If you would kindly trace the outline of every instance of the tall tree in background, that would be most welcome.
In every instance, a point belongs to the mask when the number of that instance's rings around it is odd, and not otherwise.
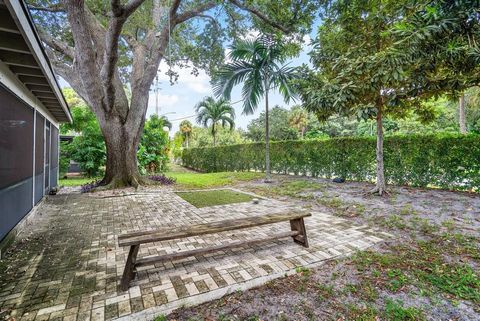
[[[293,89],[290,83],[295,76],[294,69],[284,64],[287,57],[286,52],[286,48],[278,41],[276,41],[270,36],[263,35],[254,39],[240,40],[233,44],[229,56],[231,62],[225,65],[215,74],[214,85],[214,91],[216,95],[230,99],[232,90],[235,85],[242,83],[243,114],[248,115],[253,113],[256,109],[262,97],[265,99],[265,124],[266,128],[265,133],[265,162],[266,182],[271,181],[270,162],[269,116],[269,92],[275,90],[280,92],[287,103],[294,97]]]
[[[393,43],[393,37],[387,33],[403,14],[407,14],[403,9],[403,2],[378,0],[368,1],[330,1],[324,17],[324,23],[319,29],[314,49],[311,55],[316,72],[312,73],[300,82],[302,100],[306,109],[316,114],[320,120],[326,120],[331,116],[336,114],[343,116],[355,115],[359,118],[367,119],[372,118],[376,120],[376,135],[377,139],[376,150],[376,188],[372,191],[382,195],[386,190],[386,186],[383,155],[384,132],[383,127],[383,118],[386,113],[403,112],[396,106],[390,103],[395,93],[403,87],[402,76],[404,71],[391,64],[387,63],[381,54]]]
[[[137,154],[139,165],[139,169],[142,174],[163,172],[166,170],[169,159],[168,155],[169,153],[169,135],[165,128],[171,129],[171,124],[165,116],[160,116],[153,114],[145,123],[145,124],[139,147]]]
[[[220,99],[217,101],[211,97],[207,97],[197,104],[195,108],[197,115],[196,119],[197,123],[205,127],[211,126],[211,133],[213,137],[213,145],[215,148],[216,142],[216,137],[218,126],[222,126],[223,128],[228,127],[233,131],[234,125],[235,111],[228,101],[224,99]]]
[[[295,1],[191,0],[109,0],[84,1],[80,0],[49,1],[30,0],[29,5],[38,26],[39,35],[46,46],[46,51],[57,74],[64,78],[85,101],[96,115],[105,140],[107,153],[106,172],[102,184],[111,186],[136,185],[144,182],[138,170],[136,155],[145,121],[150,87],[158,72],[160,62],[165,59],[169,65],[184,65],[187,60],[195,67],[211,71],[223,58],[223,44],[227,37],[239,37],[251,29],[262,29],[294,35],[290,39],[308,32],[315,13],[315,2],[303,0]],[[174,80],[177,75],[169,69],[168,73]],[[126,88],[130,91],[132,95],[127,95]]]
[[[290,111],[277,105],[269,109],[269,133],[270,141],[275,141],[294,140],[298,139],[298,131],[290,126],[288,120]],[[247,126],[247,130],[245,134],[246,137],[256,142],[265,142],[266,132],[266,115],[264,111],[262,111],[257,118],[251,120]]]
[[[300,134],[300,138],[303,139],[307,127],[308,121],[308,112],[307,112],[303,109],[302,108],[297,106],[298,107],[292,108],[292,109],[289,116],[288,122],[291,127],[296,129]]]
[[[189,142],[192,132],[193,127],[191,122],[187,120],[183,120],[180,124],[179,127],[179,129],[186,144],[185,148],[189,148]]]
[[[460,133],[462,134],[466,134],[467,132],[466,118],[465,101],[465,94],[462,93],[459,98],[458,115],[459,113],[459,125]]]
[[[477,83],[479,75],[479,52],[474,35],[478,33],[478,1],[463,0],[455,1],[386,1],[382,0],[346,2],[333,0],[327,2],[323,24],[319,29],[316,47],[312,54],[312,59],[317,71],[309,74],[300,84],[304,105],[323,120],[334,114],[347,115],[356,115],[360,118],[375,118],[377,142],[376,151],[377,174],[375,192],[381,195],[386,191],[386,185],[383,161],[383,115],[388,114],[399,117],[405,116],[408,111],[413,109],[422,120],[430,120],[433,115],[427,104],[420,103],[426,99],[446,93],[457,93]]]

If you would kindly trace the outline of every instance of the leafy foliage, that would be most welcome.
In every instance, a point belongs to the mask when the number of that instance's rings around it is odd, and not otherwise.
[[[62,124],[61,131],[64,132],[78,133],[70,144],[61,144],[61,156],[60,163],[68,165],[70,158],[78,162],[83,172],[89,177],[96,177],[101,175],[101,167],[104,166],[106,159],[106,150],[104,140],[99,126],[95,116],[85,104],[80,104],[71,109],[72,116],[73,120],[73,124]]]
[[[60,163],[64,174],[67,170],[70,159],[78,162],[85,175],[89,177],[96,177],[101,176],[106,159],[106,151],[104,139],[95,115],[83,101],[70,89],[65,89],[66,97],[71,109],[73,120],[73,124],[61,124],[61,133],[76,135],[71,143],[62,143],[60,153]],[[165,171],[168,163],[169,141],[168,133],[164,131],[164,127],[171,128],[171,123],[164,117],[160,117],[153,115],[145,124],[143,133],[137,155],[139,164],[140,171],[144,174],[148,172],[153,173]]]
[[[162,172],[166,170],[169,158],[168,159],[169,147],[169,141],[168,132],[164,131],[164,127],[168,127],[169,121],[167,124],[165,119],[156,115],[152,115],[149,120],[146,121],[138,152],[137,154],[140,172],[144,174],[147,172],[150,173],[155,173]]]
[[[234,127],[235,110],[226,99],[220,99],[217,101],[211,97],[207,97],[197,104],[195,108],[197,115],[196,119],[197,123],[205,127],[210,126],[213,139],[213,147],[216,143],[216,136],[218,129],[218,125],[224,128],[228,127],[232,130]]]
[[[265,144],[266,181],[270,181],[270,171],[269,148],[270,141],[269,132],[269,91],[275,90],[279,92],[287,103],[295,95],[293,91],[292,81],[297,75],[294,68],[288,67],[288,65],[284,64],[289,54],[289,49],[283,43],[281,38],[275,38],[270,35],[264,34],[252,39],[239,40],[232,45],[229,57],[231,61],[220,68],[216,74],[213,83],[213,87],[214,91],[217,96],[222,96],[226,99],[230,99],[231,93],[234,86],[242,83],[243,114],[248,115],[254,113],[262,97],[265,99]]]
[[[287,50],[279,39],[274,39],[270,36],[266,35],[262,35],[256,38],[252,39],[239,40],[232,45],[229,56],[230,62],[221,67],[214,77],[213,88],[216,95],[229,99],[234,86],[242,84],[243,114],[248,115],[253,113],[257,108],[261,98],[271,90],[278,90],[287,103],[294,95],[290,82],[295,76],[295,69],[284,64],[287,57]]]
[[[396,22],[390,32],[395,42],[386,50],[385,55],[390,61],[394,61],[400,68],[407,68],[411,71],[408,75],[409,86],[405,87],[404,96],[408,98],[415,97],[429,97],[444,93],[456,94],[480,83],[479,69],[480,55],[480,48],[478,44],[478,36],[480,32],[480,20],[478,16],[480,5],[478,1],[472,0],[461,0],[455,1],[442,0],[433,2],[427,1],[413,2],[409,14],[404,16]]]
[[[95,180],[97,181],[94,181],[81,185],[81,193],[86,193],[90,192],[99,186],[101,181],[99,180]]]
[[[163,175],[152,175],[148,176],[149,179],[153,181],[155,181],[163,185],[171,185],[175,183],[176,181],[176,179],[174,178],[168,177],[162,174]]]
[[[270,138],[272,141],[291,140],[299,138],[297,130],[291,127],[288,122],[290,115],[288,110],[279,106],[274,106],[269,113],[269,122]],[[246,137],[257,142],[264,141],[265,139],[266,116],[265,112],[261,112],[258,118],[253,120],[249,123],[247,128]]]
[[[299,133],[301,138],[303,139],[308,123],[308,116],[309,116],[307,112],[299,106],[294,106],[296,107],[293,107],[290,113],[288,120],[290,127],[295,128]]]
[[[428,186],[459,190],[480,190],[480,137],[473,135],[460,136],[454,135],[410,135],[386,137],[386,147],[384,152],[387,183],[424,187]],[[371,137],[360,137],[356,138],[340,138],[317,140],[272,142],[272,170],[278,173],[291,173],[331,178],[335,176],[342,176],[349,180],[362,181],[372,181],[375,177],[375,139]],[[264,145],[259,143],[210,148],[194,148],[183,151],[182,159],[185,166],[207,172],[226,171],[264,171]]]
[[[232,130],[220,127],[216,132],[216,146],[224,146],[229,145],[246,143],[251,142],[244,137],[244,132],[240,129],[234,129]],[[211,134],[211,128],[206,128],[194,126],[192,130],[191,138],[190,143],[190,147],[194,148],[197,147],[208,147],[212,146],[213,142],[213,138]]]
[[[187,144],[185,144],[188,149],[189,146],[189,141],[192,133],[193,127],[192,123],[191,122],[187,120],[183,120],[180,124],[179,126],[180,132],[183,138],[183,141]]]

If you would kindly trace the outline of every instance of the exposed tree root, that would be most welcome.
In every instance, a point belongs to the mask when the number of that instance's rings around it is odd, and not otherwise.
[[[385,188],[381,188],[377,186],[376,187],[364,194],[372,194],[380,196],[388,196],[389,194],[389,193]]]
[[[126,178],[118,177],[116,176],[109,180],[105,178],[101,181],[98,187],[92,191],[99,191],[115,189],[126,187],[133,187],[137,190],[139,186],[149,185],[151,184],[150,179],[134,174]]]

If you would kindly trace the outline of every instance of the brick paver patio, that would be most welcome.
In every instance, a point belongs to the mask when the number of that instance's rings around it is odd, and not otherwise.
[[[234,204],[197,209],[167,189],[147,189],[127,195],[106,196],[65,193],[50,197],[39,207],[36,222],[27,228],[23,240],[17,240],[9,254],[0,264],[0,317],[10,316],[18,320],[106,320],[118,318],[128,320],[153,320],[155,316],[168,313],[177,307],[204,302],[234,291],[247,289],[294,272],[296,267],[320,265],[326,260],[351,253],[357,249],[364,249],[385,238],[388,234],[362,226],[355,226],[340,218],[312,211],[312,217],[305,219],[311,248],[306,249],[287,239],[269,243],[144,267],[139,272],[128,292],[122,292],[119,287],[128,248],[118,248],[116,236],[126,232],[164,227],[177,226],[286,211],[293,208],[291,204],[275,200],[262,199],[259,204],[247,203]],[[139,257],[197,248],[250,237],[266,236],[278,229],[286,232],[290,227],[288,222],[253,229],[151,244],[141,247]]]

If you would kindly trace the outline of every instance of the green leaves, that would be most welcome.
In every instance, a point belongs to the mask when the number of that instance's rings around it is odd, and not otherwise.
[[[168,132],[164,131],[164,127],[171,128],[171,123],[163,116],[159,117],[154,114],[145,123],[144,129],[137,154],[139,169],[142,174],[163,172],[166,170],[168,162],[169,140]]]
[[[224,128],[228,126],[232,131],[235,125],[234,121],[235,117],[235,111],[228,101],[224,99],[220,99],[217,101],[212,97],[207,97],[196,105],[195,109],[197,113],[196,121],[204,127],[211,125],[211,132],[214,139],[214,146],[215,144],[215,137],[217,130],[217,126],[220,125]]]
[[[258,106],[261,98],[268,90],[278,90],[283,96],[286,102],[295,96],[292,81],[296,76],[295,69],[281,64],[285,61],[287,49],[279,42],[272,37],[266,35],[262,35],[254,39],[239,40],[231,47],[231,51],[229,57],[231,61],[220,68],[218,72],[214,75],[213,87],[215,95],[229,99],[234,86],[243,83],[242,92],[242,97],[244,102],[243,109],[243,114],[252,114]]]
[[[425,99],[445,93],[461,91],[480,82],[480,52],[477,39],[480,34],[480,21],[477,16],[480,9],[478,1],[469,0],[425,2],[421,1],[361,1],[355,2],[329,1],[323,25],[319,28],[315,46],[311,56],[317,75],[310,74],[307,80],[299,83],[302,101],[309,110],[324,115],[323,119],[333,114],[357,114],[357,109],[363,109],[364,105],[373,104],[382,99],[386,107],[385,112],[392,114],[402,113],[401,109],[417,110],[419,105],[415,99]]]
[[[473,135],[462,136],[456,135],[410,135],[406,136],[385,137],[385,175],[388,182],[392,184],[422,187],[435,187],[458,190],[480,190],[480,137]],[[350,137],[318,140],[271,142],[271,170],[280,173],[292,173],[331,178],[337,176],[344,176],[347,180],[370,181],[375,177],[375,139],[371,137]],[[253,143],[212,148],[196,148],[184,150],[182,157],[183,164],[189,167],[208,172],[215,171],[264,171],[264,143]]]

